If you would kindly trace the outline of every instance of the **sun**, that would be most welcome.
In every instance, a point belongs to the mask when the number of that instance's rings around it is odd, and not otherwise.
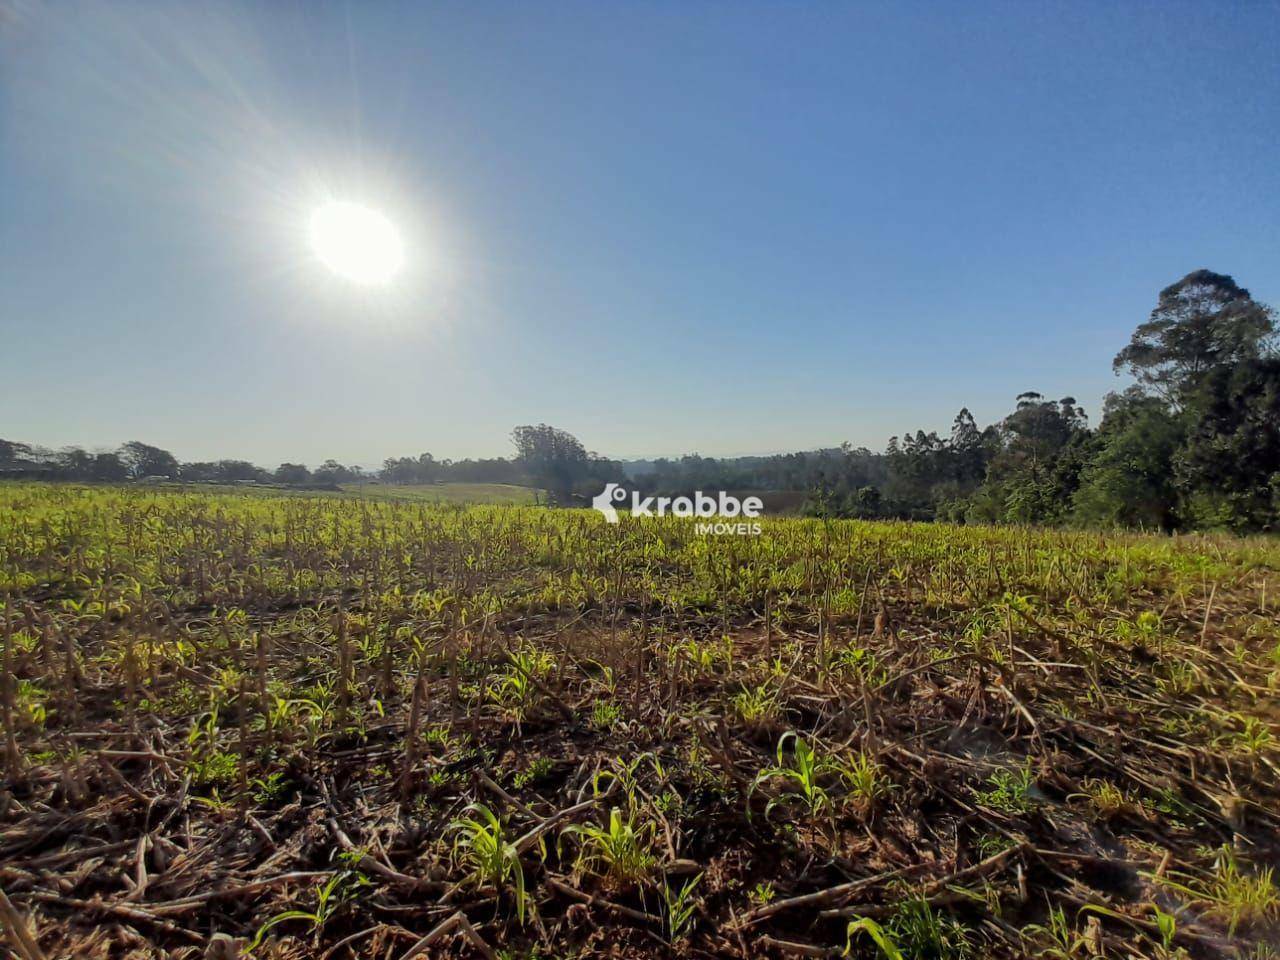
[[[310,219],[310,239],[314,252],[323,263],[337,274],[357,284],[385,284],[400,270],[404,261],[404,251],[400,235],[393,223],[379,212],[355,203],[331,200],[315,210]]]

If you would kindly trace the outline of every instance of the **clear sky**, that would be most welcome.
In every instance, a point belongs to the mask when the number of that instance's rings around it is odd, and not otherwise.
[[[964,404],[985,424],[1006,413],[1021,390],[1076,396],[1096,418],[1102,395],[1118,385],[1109,363],[1165,285],[1200,266],[1231,274],[1261,299],[1280,304],[1280,6],[1275,3],[963,3],[705,2],[211,3],[0,0],[0,437],[96,447],[142,438],[187,459],[377,463],[388,454],[507,455],[512,425],[548,421],[609,456],[770,452],[851,443],[880,448],[892,433],[946,428]],[[354,286],[322,266],[308,242],[308,217],[328,197],[377,208],[403,233],[405,268],[384,287]]]

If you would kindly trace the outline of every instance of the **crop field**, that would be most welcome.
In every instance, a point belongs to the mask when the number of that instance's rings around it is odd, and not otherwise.
[[[536,488],[500,483],[471,483],[451,482],[436,484],[345,483],[332,490],[322,490],[281,486],[257,485],[233,486],[182,482],[164,482],[151,487],[151,492],[224,494],[232,491],[241,496],[282,496],[335,498],[352,497],[368,500],[401,500],[427,503],[533,505],[541,493]]]
[[[893,958],[1280,957],[1280,621],[1280,544],[1271,539],[1166,538],[919,524],[765,518],[760,536],[699,536],[688,519],[629,520],[611,527],[593,510],[49,485],[0,485],[4,753],[0,819],[0,918],[14,957],[326,958],[871,957]]]

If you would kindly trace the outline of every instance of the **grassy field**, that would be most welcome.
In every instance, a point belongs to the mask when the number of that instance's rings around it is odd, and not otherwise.
[[[445,483],[441,484],[407,484],[403,485],[383,484],[342,484],[342,492],[367,499],[450,503],[459,504],[486,504],[531,505],[535,503],[537,492],[534,488],[506,484],[486,483]]]
[[[30,485],[0,486],[0,598],[4,598],[4,788],[0,800],[0,886],[23,919],[0,913],[15,955],[90,958],[727,957],[1277,957],[1280,847],[1280,545],[1275,540],[1171,539],[952,526],[764,519],[760,536],[701,537],[689,520],[639,520],[608,526],[596,513],[498,505],[470,507],[372,496],[304,497]]]
[[[152,485],[143,485],[139,489],[155,492],[278,497],[282,496],[332,498],[352,497],[369,500],[394,500],[472,505],[487,504],[532,505],[536,503],[539,491],[534,488],[508,484],[486,483],[399,484],[345,484],[331,490],[251,484],[241,486],[197,483],[182,483],[176,481]]]

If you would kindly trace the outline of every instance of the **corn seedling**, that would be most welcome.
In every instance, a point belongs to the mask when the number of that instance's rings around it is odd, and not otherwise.
[[[452,821],[447,829],[455,835],[452,848],[454,859],[468,870],[472,883],[478,886],[489,884],[500,891],[510,883],[513,891],[518,916],[522,925],[525,921],[530,902],[526,892],[523,866],[514,844],[507,839],[502,823],[492,810],[480,803],[472,803],[462,811],[473,815]]]
[[[776,780],[782,781],[782,794],[770,800],[766,807],[766,817],[778,804],[798,799],[812,816],[831,808],[832,804],[829,792],[818,782],[823,774],[833,771],[830,762],[819,761],[810,745],[794,731],[789,731],[780,737],[776,749],[776,765],[760,771],[751,786],[753,790],[766,783]],[[791,752],[786,751],[789,740],[792,744]]]
[[[607,823],[604,827],[594,824],[572,824],[565,828],[561,836],[576,837],[581,845],[577,863],[579,869],[589,873],[597,874],[618,883],[633,883],[646,877],[657,863],[651,847],[655,826],[651,823],[638,823],[634,812],[625,815],[618,807],[612,807]]]
[[[846,931],[846,944],[843,955],[847,956],[852,952],[855,937],[863,933],[873,942],[881,956],[888,960],[904,960],[903,954],[889,933],[880,924],[869,918],[862,917],[852,920],[848,925]]]
[[[665,878],[663,887],[664,919],[669,942],[676,943],[685,936],[697,906],[697,902],[693,896],[693,891],[702,878],[702,874],[698,874],[683,885],[677,892]]]

